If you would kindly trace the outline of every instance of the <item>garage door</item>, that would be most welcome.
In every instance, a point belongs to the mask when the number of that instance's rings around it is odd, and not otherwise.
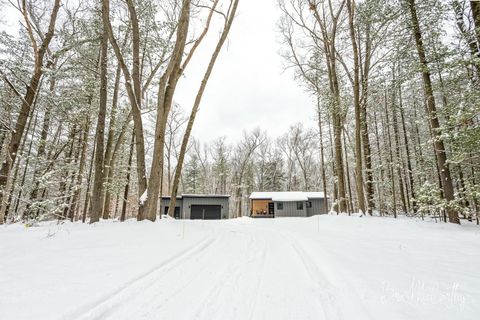
[[[219,205],[191,205],[191,219],[207,219],[205,220],[221,219],[221,206]]]

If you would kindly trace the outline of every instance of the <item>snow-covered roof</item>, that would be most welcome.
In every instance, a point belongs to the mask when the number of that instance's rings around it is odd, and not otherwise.
[[[181,195],[177,195],[177,200],[180,200],[184,198],[229,198],[230,196],[231,195],[219,194],[183,194]],[[171,196],[162,196],[162,199],[167,200],[171,198]]]
[[[182,194],[182,197],[185,198],[185,197],[192,198],[229,198],[230,196],[231,195],[221,194]]]
[[[273,201],[287,202],[292,201],[307,201],[310,199],[321,198],[321,199],[325,198],[324,193],[322,192],[302,192],[296,191],[294,192],[253,192],[249,198],[253,200],[266,199],[270,199]]]

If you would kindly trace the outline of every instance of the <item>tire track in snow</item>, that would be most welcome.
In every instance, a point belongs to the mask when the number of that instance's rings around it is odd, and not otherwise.
[[[334,294],[335,289],[322,274],[316,263],[312,259],[298,244],[296,240],[290,239],[292,247],[299,258],[307,273],[314,285],[315,296],[323,308],[324,314],[326,320],[338,320],[343,319],[340,308]]]
[[[187,260],[192,259],[201,254],[215,242],[215,238],[209,236],[197,244],[184,250],[165,261],[164,261],[147,271],[125,283],[120,287],[99,299],[84,306],[72,314],[62,317],[62,319],[75,319],[79,320],[96,319],[102,319],[111,310],[125,301],[144,290],[155,283],[158,279],[162,277],[162,273],[167,270],[171,269]]]
[[[218,297],[228,288],[236,288],[235,284],[237,283],[238,278],[243,266],[239,265],[240,261],[245,260],[245,249],[240,254],[236,256],[233,264],[229,263],[223,266],[220,274],[217,274],[215,283],[208,291],[205,297],[198,306],[193,314],[196,319],[208,319],[217,318],[218,312],[221,306],[215,303],[219,301]],[[235,251],[234,247],[229,250]],[[229,281],[233,279],[235,281]]]
[[[255,299],[258,287],[261,279],[245,279],[246,275],[258,274],[257,278],[262,276],[254,271],[259,269],[265,261],[257,259],[259,256],[262,258],[266,249],[262,247],[260,255],[257,254],[258,246],[258,239],[250,234],[231,229],[230,233],[241,236],[236,241],[234,248],[228,247],[227,250],[232,251],[236,251],[239,253],[234,255],[234,260],[224,265],[220,274],[216,279],[214,286],[208,292],[206,296],[199,305],[194,314],[195,319],[246,319],[245,314],[251,314],[255,304]],[[230,297],[229,304],[219,303],[222,297]],[[246,235],[248,239],[246,246],[243,239]],[[236,248],[239,243],[241,248]],[[250,297],[254,297],[253,301]]]
[[[216,232],[215,243],[193,257],[185,260],[171,268],[165,269],[163,275],[142,290],[141,295],[132,297],[127,301],[113,309],[106,312],[102,315],[102,319],[134,319],[138,318],[149,319],[192,319],[200,317],[198,311],[202,309],[208,296],[203,300],[198,300],[207,294],[200,288],[210,288],[210,297],[216,297],[222,290],[222,285],[233,271],[231,261],[235,262],[237,258],[236,247],[232,247],[228,237],[224,231]],[[216,301],[212,299],[211,310],[215,310]],[[178,301],[188,301],[188,308],[182,303]],[[242,241],[235,241],[234,244],[242,243]],[[218,263],[219,256],[222,263]]]
[[[205,275],[203,272],[212,268],[210,257],[210,255],[218,256],[223,248],[223,247],[227,247],[225,242],[226,238],[224,232],[215,240],[216,246],[209,247],[207,252],[202,252],[202,256],[199,256],[194,268],[192,265],[185,265],[186,272],[182,274],[182,279],[176,283],[181,283],[180,287],[174,289],[173,292],[168,292],[168,299],[159,304],[159,300],[155,301],[155,296],[152,300],[152,304],[143,310],[142,317],[147,319],[154,311],[158,316],[158,313],[169,307],[168,302],[173,301],[191,287],[195,287],[194,282],[202,279]],[[216,278],[220,277],[221,280],[217,280],[213,288],[208,292],[213,292],[218,287],[219,287],[223,280],[227,279],[230,273],[230,270],[222,270],[222,273],[216,273]],[[172,290],[173,286],[167,286],[167,291]],[[163,285],[159,282],[156,287],[160,288]],[[228,247],[231,252],[232,248]]]
[[[260,256],[262,262],[261,263],[261,270],[259,274],[258,272],[258,276],[257,285],[255,289],[255,294],[252,307],[251,308],[249,318],[251,320],[254,318],[255,312],[257,307],[257,303],[259,299],[260,294],[260,290],[262,287],[265,271],[266,262],[267,256],[267,242],[264,237],[263,239],[263,243],[262,250],[259,256]]]
[[[289,232],[282,232],[278,231],[277,235],[284,239],[286,245],[291,247],[299,259],[300,265],[304,267],[307,275],[314,285],[313,289],[315,294],[315,297],[323,313],[325,320],[339,320],[343,319],[340,306],[339,306],[335,297],[335,292],[338,291],[326,278],[315,262],[311,257],[299,244],[294,235]]]
[[[341,270],[345,269],[345,265],[337,266],[335,268],[335,283],[341,283],[341,287],[332,285],[332,279],[329,281],[312,257],[300,244],[299,240],[293,239],[294,235],[289,233],[288,239],[289,238],[293,247],[306,263],[310,270],[313,271],[310,275],[312,279],[319,279],[318,284],[326,285],[328,289],[326,292],[328,299],[335,302],[339,300],[344,301],[348,301],[348,305],[350,309],[354,307],[356,319],[373,319],[372,315],[362,302],[355,286],[350,283],[342,274]],[[335,308],[339,313],[341,319],[345,318],[341,312],[342,308],[336,303],[334,303]],[[325,251],[318,247],[314,249],[317,251],[319,249]],[[316,241],[313,239],[307,239],[310,241]],[[342,303],[343,308],[345,303]]]

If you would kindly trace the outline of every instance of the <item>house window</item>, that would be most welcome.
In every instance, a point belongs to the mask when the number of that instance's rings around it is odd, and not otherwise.
[[[277,210],[283,210],[283,202],[277,202]]]
[[[303,202],[297,202],[297,210],[303,210]]]
[[[307,202],[306,203],[306,207],[308,208],[312,208],[312,203],[313,202],[309,201]]]

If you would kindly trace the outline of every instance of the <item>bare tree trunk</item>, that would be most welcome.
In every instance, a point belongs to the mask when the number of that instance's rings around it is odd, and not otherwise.
[[[32,138],[29,144],[28,151],[19,190],[16,198],[13,213],[17,214],[21,197],[22,199],[23,190],[29,165],[33,145],[34,135],[36,130],[38,111],[35,115],[32,133]],[[5,220],[8,216],[12,202],[12,196],[14,192],[15,185],[20,165],[20,161],[16,161],[16,166],[11,185],[11,189],[9,192],[9,197],[8,204],[5,209]],[[32,119],[33,119],[31,115],[27,125],[25,138],[23,140],[19,152],[22,156],[26,141],[26,139],[30,130]],[[32,111],[35,109],[33,107]]]
[[[68,208],[70,207],[71,195],[71,189],[74,182],[74,176],[75,178],[74,172],[70,172],[68,169],[65,174],[63,185],[64,185],[62,197],[63,205],[63,210],[61,218],[65,220],[68,216]],[[69,140],[71,141],[69,150],[67,154],[66,162],[69,168],[72,160],[73,153],[75,149],[75,145],[77,130],[77,126],[75,123],[72,127],[70,136]],[[70,184],[67,185],[69,176],[70,176]]]
[[[440,170],[440,175],[442,182],[443,190],[445,198],[447,201],[447,211],[449,222],[459,224],[460,222],[456,209],[452,206],[452,202],[455,200],[453,184],[451,178],[446,152],[445,146],[443,141],[441,129],[437,113],[430,72],[426,58],[422,37],[417,15],[415,0],[407,0],[410,11],[411,18],[415,41],[420,64],[421,64],[422,75],[427,103],[427,109],[431,128],[432,128],[434,140],[435,152],[437,156],[437,163]]]
[[[394,218],[397,218],[396,197],[395,176],[394,172],[393,149],[391,136],[390,129],[390,125],[388,107],[388,98],[387,89],[385,89],[385,119],[386,123],[385,123],[384,127],[386,127],[386,139],[388,140],[389,160],[389,172],[392,188],[392,192],[393,210]]]
[[[374,112],[373,116],[375,128],[376,147],[377,147],[379,166],[380,176],[380,180],[383,184],[384,182],[384,172],[383,155],[382,150],[380,146],[380,139],[376,109],[374,108],[373,112]],[[377,181],[378,208],[379,208],[380,215],[383,215],[383,193],[384,195],[383,189],[385,189],[381,187]]]
[[[403,102],[402,95],[402,88],[400,83],[398,87],[399,89],[399,103],[400,115],[402,123],[403,135],[403,141],[405,145],[408,178],[410,187],[410,196],[413,212],[415,213],[417,212],[417,208],[415,191],[414,187],[413,170],[411,161],[411,157],[409,145],[409,141],[407,135],[406,123],[405,119]]]
[[[34,180],[34,186],[30,194],[30,202],[34,202],[38,200],[38,197],[40,182],[39,180],[41,175],[41,166],[39,165],[44,157],[46,152],[46,146],[50,125],[51,110],[52,106],[50,103],[48,103],[45,110],[39,144],[37,152],[37,164],[35,169],[33,178]],[[56,83],[56,78],[54,74],[50,79],[50,85],[49,90],[52,97],[54,96],[54,94]],[[54,67],[56,63],[54,61],[53,65]],[[28,212],[28,206],[27,209]]]
[[[369,78],[371,65],[372,43],[370,34],[371,30],[371,20],[368,19],[365,32],[366,36],[365,43],[365,58],[363,67],[362,80],[361,118],[362,130],[362,136],[363,154],[365,163],[366,183],[366,188],[367,210],[370,215],[372,215],[375,205],[374,198],[375,195],[373,183],[373,178],[372,159],[368,125],[368,114],[367,110],[369,102],[368,98],[369,96]]]
[[[81,190],[81,186],[83,181],[86,164],[88,145],[88,137],[90,129],[90,117],[88,114],[83,127],[83,133],[80,139],[80,149],[81,147],[80,155],[79,166],[76,179],[76,188],[73,194],[68,216],[71,221],[77,220],[78,214],[79,203]]]
[[[332,131],[332,126],[329,121],[329,134],[330,150],[330,154],[332,161],[331,160],[332,166],[332,172],[335,176],[336,171],[334,152],[334,148],[333,144],[334,144],[333,140]],[[338,206],[339,206],[338,191],[338,182],[336,178],[337,177],[335,177],[333,185],[334,189],[333,191],[334,197],[334,203],[332,206],[332,211],[336,212],[338,215],[339,211]]]
[[[102,0],[102,17],[104,26],[108,33],[109,39],[123,73],[124,77],[126,90],[128,95],[129,101],[131,105],[135,131],[135,140],[137,169],[138,189],[139,194],[143,195],[147,188],[146,166],[145,157],[145,146],[143,130],[143,125],[141,111],[141,95],[137,95],[140,84],[139,59],[139,29],[137,15],[132,0],[127,0],[132,30],[132,43],[133,69],[131,74],[124,59],[119,46],[114,36],[112,26],[110,22],[109,11],[109,0]],[[139,206],[138,218],[143,220],[143,206]]]
[[[89,170],[86,183],[87,187],[85,193],[85,197],[82,216],[82,222],[85,224],[89,206],[91,181],[92,171],[93,173],[94,162],[96,150],[96,144],[94,144],[90,161]],[[96,141],[96,137],[95,135],[94,141]]]
[[[120,80],[121,74],[121,68],[119,64],[116,70],[113,95],[112,102],[112,106],[110,116],[109,126],[106,145],[105,150],[104,169],[104,173],[105,195],[103,209],[103,219],[108,219],[110,214],[110,201],[111,195],[110,188],[110,184],[112,180],[114,171],[113,164],[114,166],[113,145],[114,135],[116,123],[118,103],[119,87]]]
[[[347,205],[347,209],[348,215],[350,215],[355,211],[353,203],[353,199],[351,187],[350,174],[347,145],[346,143],[345,130],[343,133],[343,144],[345,155],[345,164],[346,172],[345,170],[347,188],[349,197],[348,196]]]
[[[75,197],[76,193],[80,186],[77,182],[78,177],[79,173],[78,169],[72,171],[68,197],[69,201],[68,202],[68,206],[64,210],[64,216],[73,222],[74,220],[74,214],[73,210],[75,205],[74,201],[76,200]],[[82,140],[83,138],[82,133],[82,129],[78,129],[79,133],[75,148],[74,163],[75,167],[79,169],[79,163],[81,159],[82,151]]]
[[[126,217],[126,213],[128,201],[129,189],[130,184],[131,168],[135,139],[135,135],[133,131],[132,134],[130,148],[127,167],[127,174],[126,178],[127,182],[125,186],[123,198],[122,209],[120,220],[121,221],[125,221]]]
[[[416,142],[417,147],[416,150],[416,163],[417,161],[419,167],[424,168],[425,162],[425,161],[422,150],[422,144],[420,132],[419,125],[418,125],[421,120],[418,115],[416,102],[414,99],[413,103],[414,117],[415,121],[414,122],[415,126]],[[424,173],[420,175],[420,182],[422,185],[425,181],[425,175]]]
[[[330,91],[332,95],[332,115],[334,150],[334,155],[335,169],[338,196],[337,200],[340,213],[347,212],[345,182],[345,176],[342,149],[342,136],[344,115],[341,107],[340,92],[337,70],[336,43],[337,28],[341,13],[345,4],[345,0],[341,1],[340,5],[336,14],[332,10],[332,5],[331,0],[329,0],[328,4],[332,21],[330,28],[330,32],[327,32],[327,28],[326,23],[318,11],[317,5],[311,2],[309,4],[314,16],[320,27],[325,56],[327,63]]]
[[[112,182],[115,174],[116,162],[117,157],[120,146],[124,143],[126,127],[130,121],[128,118],[118,138],[113,151],[109,162],[110,164],[108,168],[108,175],[106,178],[107,181]],[[105,219],[109,219],[111,210],[110,205],[112,195],[110,187],[108,188],[105,194],[104,218]]]
[[[395,74],[395,68],[392,69],[394,87],[392,90],[392,101],[391,105],[392,115],[392,120],[393,130],[395,145],[395,150],[396,164],[394,161],[394,165],[396,168],[398,178],[399,186],[400,199],[402,204],[402,209],[404,214],[408,213],[408,208],[405,195],[404,185],[402,171],[403,163],[400,151],[400,143],[399,134],[398,121],[396,111],[396,95],[397,89],[396,91],[397,86]]]
[[[360,67],[358,47],[356,39],[356,33],[354,24],[355,8],[355,0],[347,0],[347,8],[349,19],[350,38],[351,38],[354,66],[354,80],[353,84],[355,120],[355,178],[357,197],[359,211],[366,214],[364,187],[362,155],[362,121],[360,99]]]
[[[328,202],[327,184],[326,177],[325,158],[324,154],[323,129],[321,117],[319,97],[318,92],[317,95],[317,114],[318,120],[317,118],[319,130],[320,154],[321,167],[322,175],[322,182],[324,197],[324,203],[325,213],[329,213]]]
[[[108,34],[106,29],[104,27],[101,45],[100,72],[100,92],[99,107],[96,130],[95,150],[95,170],[92,197],[92,204],[90,212],[90,223],[98,222],[103,212],[104,198],[104,150],[105,128],[107,102],[108,76],[107,71],[108,67],[107,63],[108,55]],[[101,10],[105,10],[107,9],[104,5]]]
[[[190,20],[190,10],[191,0],[183,0],[179,22],[177,28],[177,36],[175,46],[168,67],[161,79],[160,78],[157,105],[157,112],[153,158],[151,171],[148,185],[149,185],[146,195],[146,199],[141,199],[140,203],[140,207],[144,207],[145,217],[152,221],[156,220],[158,202],[161,192],[161,184],[163,175],[164,157],[164,150],[166,125],[173,100],[173,96],[179,79],[183,71],[181,67],[183,53],[185,48]]]

